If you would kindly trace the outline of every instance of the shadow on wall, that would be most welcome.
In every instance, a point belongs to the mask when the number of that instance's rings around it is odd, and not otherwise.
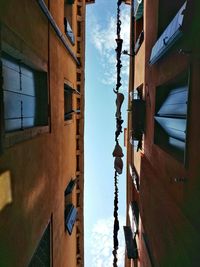
[[[7,205],[12,203],[12,198],[11,181],[11,176],[10,171],[4,171],[4,172],[0,174],[0,213]]]

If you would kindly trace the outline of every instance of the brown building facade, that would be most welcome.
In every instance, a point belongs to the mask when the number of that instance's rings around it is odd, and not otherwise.
[[[27,1],[3,0],[0,4],[0,53],[1,57],[0,66],[0,128],[1,132],[0,149],[0,266],[4,267],[41,266],[69,267],[84,266],[83,225],[84,153],[83,139],[84,129],[84,73],[85,51],[85,12],[86,4],[85,0],[61,0],[55,1],[47,0]]]
[[[148,1],[132,0],[131,27],[130,76],[127,139],[127,226],[125,230],[127,243],[126,266],[157,267],[186,267],[199,265],[199,216],[200,204],[198,200],[200,192],[200,158],[199,154],[200,150],[198,139],[200,132],[198,109],[200,99],[199,86],[200,82],[199,77],[200,64],[199,59],[200,52],[199,45],[199,21],[200,7],[198,1],[166,1],[162,0]]]

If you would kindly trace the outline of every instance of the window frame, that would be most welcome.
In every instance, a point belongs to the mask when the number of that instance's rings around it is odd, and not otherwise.
[[[167,87],[174,86],[174,84],[180,84],[180,85],[184,83],[184,79],[185,80],[185,84],[187,84],[188,96],[187,101],[186,122],[186,126],[185,133],[186,131],[185,142],[185,148],[183,154],[183,156],[178,155],[178,152],[174,151],[177,149],[173,148],[169,148],[164,145],[157,142],[156,137],[156,126],[155,117],[154,120],[154,141],[153,139],[154,144],[167,153],[176,160],[183,164],[185,166],[187,165],[188,155],[188,151],[187,153],[188,147],[188,139],[189,135],[188,132],[190,120],[189,116],[190,110],[190,103],[191,79],[191,75],[192,69],[190,64],[186,69],[174,77],[168,80],[164,83],[157,86],[156,91],[156,100],[154,117],[157,113],[158,105],[157,101],[158,93],[159,88],[161,90],[166,88],[163,87]],[[172,89],[166,89],[169,93]]]
[[[0,31],[0,132],[1,130],[0,139],[0,154],[4,152],[4,150],[9,148],[19,143],[32,139],[41,134],[48,133],[50,132],[50,114],[49,83],[48,68],[47,63],[43,61],[31,50],[27,46],[27,54],[24,54],[19,51],[18,48],[15,48],[2,39],[2,34]],[[6,132],[4,124],[4,108],[3,85],[2,62],[1,60],[2,54],[7,53],[10,57],[20,61],[25,65],[36,71],[42,72],[46,73],[46,78],[47,82],[46,86],[47,94],[47,125],[37,125],[30,128],[26,128],[23,130],[18,130],[11,132]],[[10,32],[8,32],[8,35],[13,34]],[[31,54],[28,56],[29,52]]]
[[[64,81],[64,122],[67,123],[71,122],[73,119],[73,115],[74,113],[79,114],[80,112],[80,110],[76,109],[74,109],[74,103],[75,99],[74,94],[80,95],[80,93],[77,89],[73,88],[72,84],[66,81]],[[68,112],[65,112],[65,104],[66,106],[65,99],[65,93],[70,95],[71,99],[70,98],[71,106],[71,110],[70,108]],[[65,116],[69,116],[69,118],[66,118],[65,120]]]

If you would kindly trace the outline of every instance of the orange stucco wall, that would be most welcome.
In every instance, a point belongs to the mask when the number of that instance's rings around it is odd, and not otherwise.
[[[82,24],[81,51],[78,55],[82,60],[82,67],[78,68],[75,62],[63,46],[45,17],[36,1],[26,1],[4,0],[0,2],[1,34],[1,41],[20,52],[28,60],[40,69],[48,72],[49,107],[49,127],[44,133],[4,149],[0,157],[0,175],[6,171],[10,171],[10,188],[12,200],[0,210],[0,267],[18,267],[27,266],[31,259],[47,224],[51,219],[51,238],[52,264],[56,267],[66,267],[83,266],[84,257],[83,252],[83,143],[84,117],[84,40],[85,0],[81,3],[75,2],[73,6],[73,30],[76,36],[77,19],[76,14],[77,5],[81,5],[82,14],[81,18]],[[78,209],[79,214],[71,236],[65,231],[64,220],[64,192],[70,180],[79,175],[79,188],[75,187],[71,197],[72,203],[76,206],[76,194],[81,193],[81,205]],[[64,82],[70,84],[73,88],[77,87],[76,74],[78,70],[83,75],[80,83],[81,95],[73,94],[73,106],[75,110],[77,97],[81,99],[81,115],[74,114],[72,120],[64,122]],[[64,12],[64,0],[53,1],[49,0],[46,3],[59,28],[64,32],[63,20]],[[80,171],[76,172],[76,158],[77,152],[80,156]],[[76,134],[77,119],[80,119],[80,136]],[[77,256],[77,235],[80,241],[80,252]],[[76,55],[76,43],[73,47],[66,38],[70,47]],[[77,151],[76,144],[77,137],[81,147]],[[0,195],[4,194],[0,187]],[[81,232],[77,234],[77,227]],[[2,45],[2,51],[6,45]],[[79,263],[76,261],[79,256]]]
[[[198,113],[198,104],[200,100],[199,85],[199,60],[197,59],[199,38],[197,17],[200,11],[200,6],[196,4],[192,14],[193,27],[191,31],[186,32],[182,40],[161,59],[153,65],[149,65],[149,60],[152,48],[158,38],[157,33],[159,17],[159,5],[163,5],[164,1],[144,1],[144,41],[139,51],[135,57],[135,66],[131,64],[132,72],[130,76],[130,91],[143,84],[144,98],[146,102],[146,122],[145,133],[143,137],[143,145],[142,154],[134,151],[129,143],[127,151],[127,164],[132,163],[135,167],[140,177],[140,190],[139,194],[135,191],[129,172],[127,172],[127,207],[131,200],[138,200],[140,211],[141,224],[139,231],[139,257],[138,262],[134,264],[143,267],[150,266],[149,259],[140,234],[144,233],[147,235],[154,265],[152,266],[161,267],[198,266],[199,258],[199,247],[198,240],[200,235],[199,228],[199,213],[200,207],[198,199],[200,186],[199,180],[200,174],[199,166],[200,159],[199,152],[200,150],[198,138],[200,131]],[[188,116],[186,158],[186,162],[181,162],[157,145],[154,141],[154,120],[156,91],[158,86],[167,82],[175,77],[186,69],[190,69],[189,93],[188,108]],[[177,50],[183,47],[193,51],[190,55],[177,54]],[[126,132],[131,131],[131,117],[129,114],[129,124]],[[184,182],[176,182],[176,178],[185,178]],[[126,259],[126,266],[131,266],[131,261]],[[127,215],[127,223],[130,222]],[[177,5],[179,1],[175,1]]]

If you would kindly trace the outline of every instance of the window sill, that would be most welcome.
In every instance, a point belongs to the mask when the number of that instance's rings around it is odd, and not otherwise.
[[[22,131],[18,131],[10,133],[6,133],[5,135],[4,142],[4,148],[9,148],[18,143],[29,140],[41,134],[48,133],[50,132],[50,127],[48,126],[39,126],[37,127],[26,129]]]

